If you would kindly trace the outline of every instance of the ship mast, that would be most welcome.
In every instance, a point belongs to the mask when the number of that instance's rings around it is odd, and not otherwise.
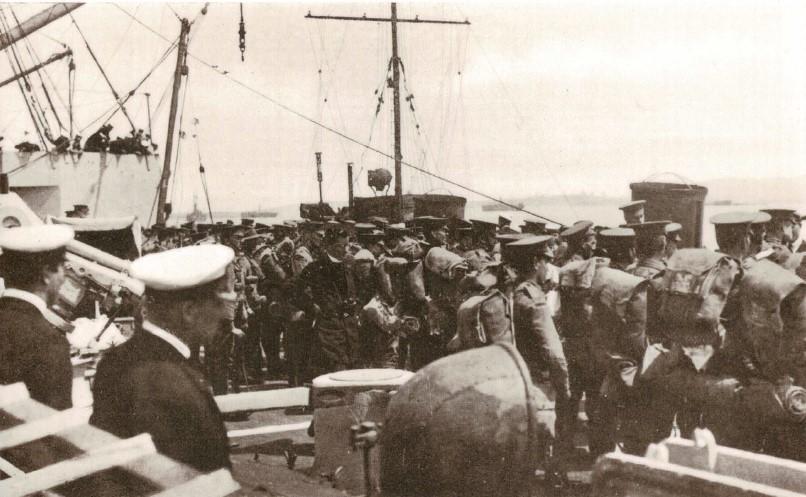
[[[179,94],[182,80],[182,76],[187,76],[188,72],[186,63],[187,55],[187,40],[190,29],[190,24],[188,20],[184,18],[181,21],[181,29],[178,47],[178,53],[176,66],[174,75],[167,134],[163,170],[159,187],[156,222],[159,224],[165,223],[167,217],[165,210],[172,158],[173,146],[175,131],[176,117],[179,100]]]
[[[394,155],[395,165],[395,206],[392,217],[393,222],[401,222],[403,217],[402,184],[402,158],[400,99],[400,61],[398,53],[398,46],[397,27],[398,23],[452,24],[470,25],[469,21],[457,21],[420,19],[417,15],[414,19],[398,18],[396,2],[391,2],[391,16],[387,18],[368,17],[364,15],[361,17],[313,15],[309,12],[305,17],[311,19],[381,22],[390,22],[392,41],[392,56],[391,60],[392,76],[389,84],[393,92]]]
[[[4,33],[0,33],[0,51],[33,33],[43,27],[76,9],[82,6],[84,3],[59,3],[48,8],[36,14],[22,23]]]

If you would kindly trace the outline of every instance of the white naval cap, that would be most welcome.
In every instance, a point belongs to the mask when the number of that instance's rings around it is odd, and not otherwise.
[[[0,229],[0,249],[5,252],[30,253],[39,253],[52,251],[63,248],[74,238],[74,231],[68,226],[43,224],[39,225]]]
[[[151,254],[142,257],[134,261],[131,266],[130,275],[134,278],[140,280],[145,284],[146,288],[161,291],[173,291],[189,289],[210,283],[224,276],[228,266],[234,259],[234,253],[231,248],[218,244],[188,246]]]

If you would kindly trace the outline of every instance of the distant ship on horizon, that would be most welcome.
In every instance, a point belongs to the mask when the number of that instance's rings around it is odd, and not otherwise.
[[[278,213],[277,211],[265,210],[258,208],[257,210],[249,211],[241,211],[241,219],[269,218],[273,218],[277,217]]]
[[[507,205],[496,202],[494,203],[485,204],[481,207],[483,211],[508,211],[515,210]],[[526,205],[522,202],[516,203],[518,204],[513,204],[519,209],[523,209]]]

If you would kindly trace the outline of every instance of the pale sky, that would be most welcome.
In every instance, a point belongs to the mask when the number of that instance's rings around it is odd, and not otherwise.
[[[624,1],[617,2],[457,3],[406,3],[398,5],[398,16],[469,20],[472,26],[399,25],[400,53],[407,74],[403,96],[414,94],[415,114],[402,102],[404,159],[478,190],[507,198],[541,194],[592,192],[627,197],[629,183],[669,170],[695,183],[722,176],[792,176],[804,174],[806,17],[800,3],[764,1]],[[393,154],[390,89],[376,121],[377,87],[381,89],[392,48],[388,23],[306,20],[305,14],[389,16],[389,4],[245,3],[246,59],[242,63],[237,45],[238,4],[213,4],[191,29],[190,52],[240,82],[359,141]],[[393,162],[317,127],[257,95],[192,58],[184,109],[181,162],[172,196],[175,210],[189,210],[194,192],[202,203],[196,142],[190,136],[198,134],[214,210],[250,209],[317,200],[314,151],[324,153],[325,200],[346,200],[346,162],[365,171],[357,182],[357,194],[369,195],[365,170],[393,166]],[[91,4],[74,11],[74,16],[119,93],[126,93],[147,73],[169,44],[110,4]],[[115,103],[68,15],[29,38],[41,60],[62,49],[56,39],[74,49],[77,71],[74,109],[77,126],[83,128]],[[123,3],[118,5],[170,40],[179,36],[177,15],[196,18],[202,4]],[[0,131],[7,149],[33,129],[16,84],[0,88]],[[173,52],[139,91],[150,91],[155,136],[163,150],[170,94],[168,87],[177,55]],[[404,191],[466,193],[412,171],[404,171]],[[67,62],[59,61],[47,71],[67,103]],[[147,128],[145,97],[138,94],[126,104],[138,127]],[[43,8],[42,4],[13,6],[20,21]],[[115,116],[113,136],[129,132],[124,118]],[[6,57],[2,56],[0,80],[12,75]],[[97,128],[97,123],[81,133],[85,138]]]

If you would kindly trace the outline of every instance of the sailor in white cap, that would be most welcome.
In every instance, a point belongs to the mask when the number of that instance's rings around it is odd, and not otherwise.
[[[0,384],[24,382],[32,398],[55,409],[66,409],[72,406],[72,372],[68,342],[64,335],[66,323],[48,308],[57,301],[59,290],[65,278],[64,269],[65,247],[73,237],[73,231],[65,226],[41,225],[0,230],[0,275],[4,278],[5,288],[0,301]]]
[[[124,439],[146,431],[151,435],[159,451],[204,472],[230,466],[227,433],[207,382],[190,360],[192,352],[202,344],[207,343],[232,321],[237,294],[234,289],[233,250],[221,245],[201,245],[180,248],[144,256],[131,264],[131,276],[144,282],[146,288],[142,324],[127,343],[108,352],[99,363],[93,388],[94,408],[91,423]]]

